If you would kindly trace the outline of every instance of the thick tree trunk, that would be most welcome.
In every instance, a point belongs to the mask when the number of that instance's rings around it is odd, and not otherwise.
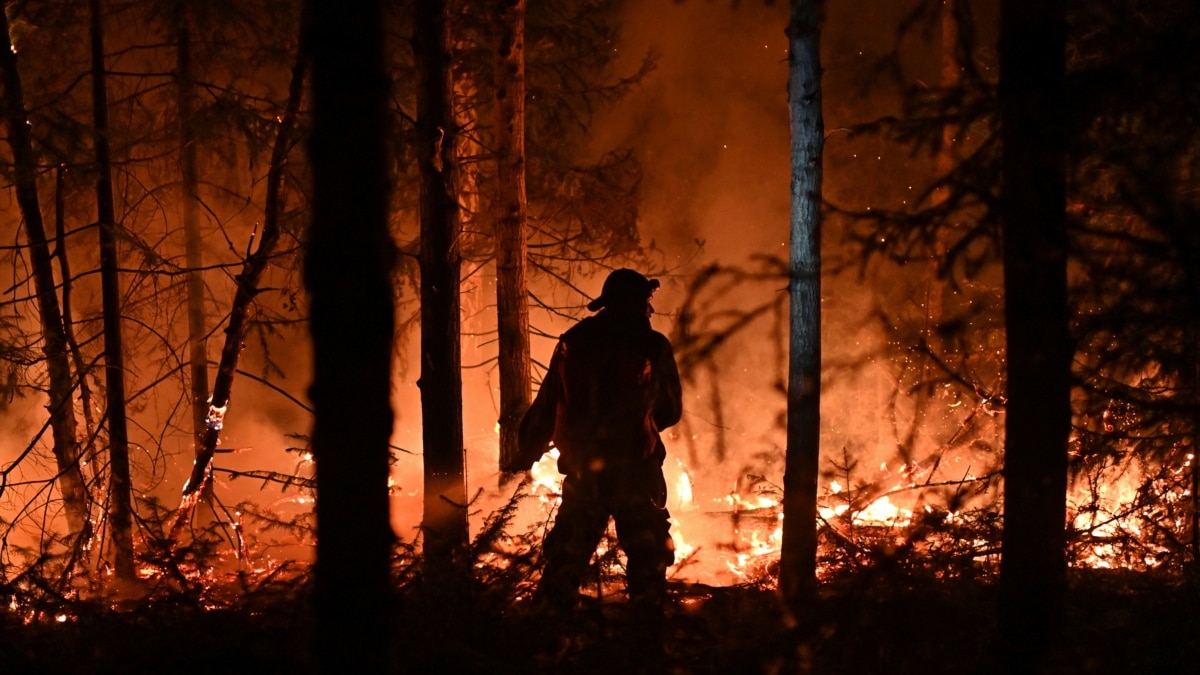
[[[65,513],[72,536],[90,532],[86,486],[79,463],[80,456],[73,396],[74,382],[68,354],[68,345],[54,279],[53,266],[37,190],[37,165],[18,67],[18,57],[11,44],[7,14],[0,10],[0,74],[3,78],[3,100],[4,118],[8,128],[7,140],[13,152],[16,197],[25,225],[43,334],[43,353],[46,359],[49,379],[49,411],[53,437],[53,449],[58,471],[58,484],[63,497]]]
[[[789,384],[787,398],[787,442],[784,481],[784,516],[780,571],[780,592],[791,621],[800,626],[811,625],[816,606],[816,505],[819,462],[821,369],[821,258],[820,254],[823,128],[819,42],[823,10],[822,0],[793,0],[789,29],[789,103],[791,134],[790,306]]]
[[[467,525],[464,447],[463,443],[460,314],[460,273],[461,265],[459,207],[454,190],[457,167],[457,134],[450,95],[452,88],[445,0],[417,0],[415,6],[413,48],[417,66],[417,158],[420,177],[420,222],[421,370],[419,384],[421,392],[424,459],[424,499],[423,530],[427,570],[452,570],[455,554],[467,544]]]
[[[314,182],[313,220],[306,247],[305,284],[309,292],[314,373],[310,394],[315,414],[312,442],[316,454],[318,540],[315,595],[322,672],[386,673],[388,668],[390,546],[393,541],[388,510],[389,443],[394,419],[391,403],[394,329],[392,272],[396,247],[388,231],[387,80],[384,70],[382,9],[379,0],[348,3],[332,0],[311,0],[310,29],[312,58],[313,132],[308,146]]]
[[[288,156],[297,140],[296,127],[303,95],[307,49],[302,40],[292,70],[287,103],[280,119],[267,176],[267,189],[262,232],[257,249],[245,259],[240,274],[235,277],[236,287],[210,402],[206,405],[202,442],[195,458],[191,474],[183,490],[183,499],[171,532],[171,539],[176,540],[189,520],[197,501],[210,491],[212,461],[219,443],[224,419],[231,399],[232,389],[244,343],[250,324],[253,304],[259,291],[259,283],[279,243],[284,202],[282,194]]]
[[[525,0],[503,0],[497,7],[499,33],[497,37],[494,69],[495,149],[497,166],[496,230],[497,310],[500,394],[499,445],[500,465],[505,466],[516,458],[519,452],[517,441],[519,424],[531,401],[531,376],[529,318],[526,278],[527,258],[527,216],[525,162],[525,79],[524,49]]]
[[[178,112],[179,117],[181,182],[180,213],[183,225],[185,242],[185,260],[187,268],[187,301],[190,389],[192,416],[193,445],[197,459],[202,455],[207,427],[209,389],[204,282],[201,270],[203,266],[202,241],[199,219],[197,157],[196,139],[192,129],[195,100],[194,77],[192,70],[190,17],[187,0],[180,0],[177,20],[176,69]]]
[[[125,390],[120,285],[119,280],[115,212],[112,187],[103,38],[103,27],[100,0],[89,0],[94,134],[94,146],[97,168],[96,188],[99,231],[105,365],[106,399],[109,451],[110,486],[108,498],[109,525],[114,556],[114,569],[118,579],[129,580],[134,578],[134,560],[132,529],[132,495],[125,402]]]
[[[1072,348],[1068,326],[1065,190],[1065,24],[1062,0],[1003,0],[1001,18],[999,99],[1003,155],[1000,206],[1003,237],[1007,343],[1007,389],[1004,516],[1000,592],[1002,649],[1011,672],[1038,672],[1054,629],[1060,624],[1065,578],[1065,526]]]

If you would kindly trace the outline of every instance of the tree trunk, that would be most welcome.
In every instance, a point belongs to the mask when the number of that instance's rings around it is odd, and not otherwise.
[[[306,247],[304,278],[310,297],[310,327],[313,344],[313,382],[309,391],[315,414],[312,442],[316,456],[318,537],[315,595],[321,672],[343,672],[350,663],[356,673],[388,673],[389,600],[389,556],[392,539],[388,502],[389,444],[394,419],[391,402],[395,324],[392,276],[396,247],[388,231],[387,78],[384,70],[382,9],[380,1],[347,3],[336,0],[311,0],[311,22],[313,128],[308,150],[314,179],[313,220]]]
[[[931,436],[935,429],[928,427],[932,406],[936,403],[939,391],[930,380],[938,368],[931,356],[942,358],[945,352],[941,329],[945,316],[946,278],[951,272],[947,265],[947,229],[953,226],[949,221],[935,225],[929,252],[925,282],[925,315],[921,335],[928,354],[920,357],[920,367],[917,386],[912,398],[914,406],[912,421],[902,445],[906,462],[920,461],[919,456],[910,456],[919,452],[920,441]],[[962,66],[959,59],[959,19],[957,6],[960,0],[943,0],[940,7],[941,43],[941,61],[939,85],[943,92],[948,92],[960,85]],[[958,123],[943,122],[941,133],[941,143],[935,155],[935,177],[940,180],[946,179],[955,167]],[[932,191],[930,207],[936,209],[947,201],[951,188],[946,184]],[[941,444],[932,439],[934,448]]]
[[[1186,356],[1181,375],[1180,388],[1189,402],[1189,407],[1185,427],[1188,431],[1184,446],[1189,448],[1191,477],[1191,521],[1190,525],[1191,537],[1192,569],[1200,569],[1200,493],[1200,423],[1200,324],[1196,318],[1197,314],[1193,309],[1192,319],[1188,320],[1185,331],[1185,343],[1183,347]]]
[[[191,41],[190,18],[187,0],[180,0],[177,19],[176,70],[180,142],[181,189],[180,208],[185,240],[185,258],[187,269],[187,289],[189,364],[192,417],[193,446],[197,459],[203,454],[207,426],[209,389],[206,338],[206,316],[204,291],[202,241],[199,220],[197,159],[196,138],[192,130],[195,100],[194,78],[191,62]],[[211,483],[207,483],[207,491],[211,491]]]
[[[106,392],[109,450],[110,488],[108,497],[109,524],[114,555],[114,569],[118,579],[129,580],[134,578],[132,523],[132,496],[126,416],[121,304],[110,154],[101,6],[100,0],[89,0],[90,22],[94,141],[97,170],[96,192],[99,230]]]
[[[819,42],[823,10],[822,0],[793,0],[789,28],[789,80],[788,84],[791,137],[790,313],[789,383],[787,397],[787,441],[784,482],[784,512],[780,572],[780,593],[792,624],[811,627],[816,605],[816,507],[819,460],[821,371],[821,258],[820,254],[823,128]]]
[[[1007,388],[1004,517],[1000,590],[1002,649],[1012,672],[1036,672],[1044,668],[1043,657],[1061,617],[1065,577],[1065,526],[1072,348],[1068,326],[1065,190],[1065,24],[1062,0],[1004,0],[1001,15],[999,104],[1003,158],[999,207],[1003,234],[1007,345]]]
[[[468,543],[462,411],[460,312],[460,271],[461,265],[459,207],[454,191],[457,166],[457,134],[450,94],[452,86],[445,0],[417,0],[415,5],[413,46],[417,67],[417,158],[420,177],[420,221],[421,371],[418,385],[421,392],[424,459],[424,499],[423,530],[427,571],[452,570],[455,554]]]
[[[183,499],[170,535],[172,540],[177,540],[199,500],[210,492],[212,461],[219,443],[224,419],[231,399],[232,387],[251,318],[251,310],[259,290],[259,283],[279,242],[284,204],[282,193],[288,156],[297,139],[296,126],[303,95],[307,49],[302,39],[291,74],[288,99],[279,123],[267,177],[267,189],[262,232],[257,249],[245,259],[240,274],[235,277],[236,287],[211,398],[206,407],[202,443],[195,458],[191,474],[183,490]]]
[[[16,197],[25,225],[43,334],[43,353],[46,359],[49,379],[49,411],[53,437],[53,449],[58,471],[58,484],[63,496],[65,514],[72,536],[90,532],[86,486],[79,463],[80,454],[73,397],[74,382],[70,364],[64,322],[56,292],[52,261],[41,211],[37,187],[38,170],[18,66],[18,57],[11,44],[7,14],[0,10],[0,74],[3,78],[3,102],[4,118],[8,128],[7,140],[12,148]]]
[[[61,298],[62,315],[68,319],[63,321],[64,335],[77,376],[81,411],[84,424],[84,437],[89,440],[82,452],[84,466],[92,465],[94,471],[98,469],[95,446],[95,425],[91,392],[87,377],[88,370],[71,322],[72,276],[69,258],[66,248],[65,197],[65,178],[66,168],[60,164],[55,171],[55,250],[59,265],[59,276],[62,285]]]
[[[494,69],[495,149],[497,165],[496,228],[497,312],[500,393],[499,444],[500,465],[505,466],[516,458],[519,452],[517,440],[520,421],[531,402],[531,374],[529,320],[526,279],[527,255],[526,226],[527,212],[525,170],[525,85],[524,49],[525,0],[503,0],[497,8],[499,34],[497,38]]]

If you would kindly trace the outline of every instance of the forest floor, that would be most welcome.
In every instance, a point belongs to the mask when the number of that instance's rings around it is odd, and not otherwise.
[[[571,616],[551,618],[519,609],[438,612],[402,601],[392,642],[395,673],[795,673],[795,646],[785,629],[774,592],[751,587],[712,587],[674,586],[663,630],[661,659],[650,658],[643,629],[620,600],[593,601]],[[306,600],[295,597],[252,608],[207,612],[177,604],[161,603],[127,612],[102,611],[60,623],[24,625],[0,614],[0,671],[8,675],[67,673],[208,673],[315,673],[313,626]],[[891,580],[874,572],[823,587],[816,642],[805,654],[813,674],[889,674],[994,673],[995,587],[979,581]],[[1200,588],[1179,579],[1124,572],[1073,572],[1062,626],[1050,673],[1107,674],[1200,673]],[[347,664],[345,675],[354,674],[354,664]]]

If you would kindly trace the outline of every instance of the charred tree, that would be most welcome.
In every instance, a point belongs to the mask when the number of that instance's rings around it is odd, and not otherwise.
[[[500,467],[508,466],[518,455],[517,437],[520,420],[531,403],[531,370],[529,316],[526,279],[527,261],[527,214],[525,162],[525,59],[524,54],[525,0],[505,0],[498,4],[494,72],[495,147],[497,179],[496,218],[497,321],[498,331],[500,398],[499,439]]]
[[[422,527],[427,571],[453,569],[456,555],[468,543],[462,410],[460,287],[461,256],[459,204],[455,193],[457,165],[457,130],[451,97],[453,90],[445,0],[419,0],[415,4],[413,47],[417,70],[417,160],[420,179],[420,256],[421,371],[418,383],[421,392],[424,457],[424,510]]]
[[[188,522],[198,501],[210,492],[212,462],[219,443],[225,415],[229,406],[238,364],[250,326],[255,299],[261,291],[260,283],[280,240],[284,207],[283,186],[289,154],[298,140],[297,126],[303,94],[308,48],[302,34],[291,74],[288,98],[279,120],[267,177],[267,186],[263,225],[257,249],[247,257],[235,279],[235,292],[211,396],[204,413],[204,434],[194,462],[191,474],[183,490],[183,497],[171,534],[172,540],[176,540]],[[307,20],[301,17],[301,27]]]
[[[309,293],[314,373],[310,393],[315,415],[312,442],[316,457],[318,538],[315,593],[321,670],[334,673],[352,664],[357,672],[388,673],[388,602],[390,546],[394,538],[390,528],[388,494],[389,444],[394,418],[391,405],[394,302],[391,277],[396,249],[388,230],[389,172],[386,152],[388,84],[384,69],[382,3],[310,0],[306,32],[311,36],[313,117],[309,154],[313,175],[313,219],[306,246],[304,281]]]
[[[192,60],[190,7],[188,0],[182,0],[178,3],[176,22],[176,81],[179,124],[181,193],[179,208],[184,230],[187,294],[188,338],[188,354],[193,442],[196,457],[200,458],[204,451],[208,412],[209,383],[206,338],[206,318],[204,280],[201,270],[203,263],[203,248],[199,216],[197,157],[197,140],[193,129],[196,97]],[[209,482],[205,490],[212,490]]]
[[[1065,110],[1067,101],[1064,94],[1066,25],[1062,0],[1004,0],[1001,13],[999,105],[1002,149],[999,212],[1002,225],[1007,346],[1007,396],[1004,474],[1004,522],[1000,588],[1001,648],[1012,672],[1035,672],[1045,667],[1041,660],[1061,617],[1066,568],[1065,531],[1068,444],[1071,421],[1071,377],[1072,345],[1068,327]]]
[[[134,559],[132,529],[132,494],[126,409],[120,285],[115,214],[111,173],[111,157],[109,141],[108,106],[104,58],[103,25],[100,0],[89,0],[93,113],[93,139],[97,170],[96,190],[99,233],[105,367],[106,411],[108,433],[110,484],[108,498],[109,525],[114,557],[114,570],[120,580],[134,579]]]
[[[820,253],[822,178],[823,124],[819,49],[823,10],[822,0],[793,0],[787,35],[789,40],[789,78],[788,85],[791,138],[791,202],[789,276],[790,310],[788,391],[787,396],[787,441],[784,482],[784,518],[780,568],[780,593],[791,622],[811,625],[816,603],[817,498],[820,440],[821,351],[821,257]]]
[[[65,514],[71,534],[87,536],[90,531],[88,494],[79,461],[80,456],[73,396],[74,380],[70,363],[65,325],[57,294],[52,261],[37,190],[38,166],[18,66],[18,56],[11,42],[8,19],[5,11],[0,11],[0,75],[4,79],[0,103],[8,130],[7,140],[12,150],[16,198],[25,226],[26,238],[29,246],[42,333],[42,350],[46,359],[49,382],[49,412],[53,438],[53,451],[58,471],[58,485],[63,497]]]

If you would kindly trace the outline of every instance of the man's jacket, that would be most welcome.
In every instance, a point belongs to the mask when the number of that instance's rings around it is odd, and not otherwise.
[[[665,451],[658,432],[677,423],[682,415],[682,390],[670,340],[651,328],[648,317],[636,312],[607,309],[584,319],[561,336],[538,394],[522,421],[519,437],[520,451],[516,467],[501,467],[507,470],[527,470],[553,443],[560,451],[559,470],[566,474],[587,469],[595,471],[607,465],[651,461],[661,464]]]

